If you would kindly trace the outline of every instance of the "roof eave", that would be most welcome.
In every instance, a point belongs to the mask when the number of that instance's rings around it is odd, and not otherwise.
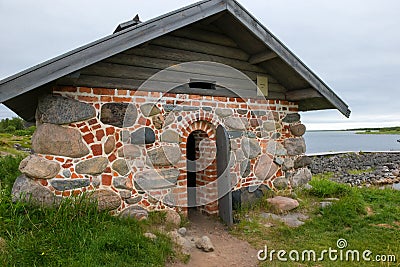
[[[4,102],[17,96],[44,85],[50,82],[109,57],[154,39],[170,32],[224,11],[228,11],[260,40],[267,46],[273,50],[282,60],[288,64],[336,108],[348,118],[350,114],[350,111],[345,103],[295,55],[244,8],[234,0],[205,0],[163,15],[156,18],[121,31],[71,51],[60,56],[33,67],[0,81],[0,101]],[[162,24],[158,22],[162,20]]]

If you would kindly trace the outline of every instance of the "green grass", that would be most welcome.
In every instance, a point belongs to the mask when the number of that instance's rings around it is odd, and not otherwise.
[[[31,147],[31,135],[18,135],[14,132],[15,133],[0,133],[0,155],[8,155],[23,156],[27,156],[29,153],[17,150],[14,147],[15,144],[19,144],[22,146],[20,147],[29,148]]]
[[[356,169],[352,170],[348,170],[347,173],[353,175],[359,175],[369,173],[374,171],[376,169],[372,168],[367,168],[369,169],[359,170]]]
[[[47,208],[35,208],[23,203],[12,203],[10,193],[13,182],[18,175],[18,165],[21,158],[8,157],[0,158],[0,236],[7,241],[6,253],[0,253],[0,266],[163,266],[167,260],[174,256],[173,247],[169,238],[159,232],[155,232],[155,223],[162,222],[159,215],[153,214],[149,222],[141,222],[131,219],[120,219],[105,212],[98,212],[96,204],[84,197],[75,199],[64,200],[60,207],[51,209]],[[157,235],[157,239],[153,241],[144,237],[143,233],[150,229]]]
[[[296,191],[300,204],[299,211],[309,214],[310,218],[304,225],[298,228],[290,228],[280,223],[273,227],[264,227],[267,221],[259,216],[260,211],[268,211],[269,207],[262,200],[263,206],[247,212],[247,218],[239,211],[240,223],[233,228],[233,233],[247,240],[258,249],[262,249],[266,244],[270,252],[273,248],[277,251],[282,249],[287,251],[294,250],[300,251],[307,250],[314,250],[319,252],[330,247],[336,249],[336,243],[338,239],[343,238],[347,240],[349,250],[370,250],[375,254],[396,255],[398,264],[400,260],[400,192],[389,189],[382,190],[371,188],[354,188],[318,177],[311,180],[312,190]],[[399,265],[382,264],[363,262],[334,262],[326,260],[319,262],[299,262],[307,266],[399,266]],[[341,199],[331,206],[324,209],[319,208],[319,201],[326,197],[335,197]],[[264,261],[261,266],[299,266],[298,262],[278,262],[275,256],[275,262]]]

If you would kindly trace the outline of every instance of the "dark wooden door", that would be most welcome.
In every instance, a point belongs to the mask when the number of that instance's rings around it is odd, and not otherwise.
[[[188,208],[192,208],[196,207],[196,158],[195,139],[193,134],[194,133],[190,134],[187,140],[187,144],[186,148],[187,154],[187,192],[188,204]]]
[[[219,215],[225,223],[229,226],[233,224],[232,205],[232,187],[231,183],[229,166],[230,152],[230,147],[229,138],[227,133],[223,126],[219,125],[216,132],[217,132],[217,171],[218,177],[217,181],[218,187],[218,195],[219,197],[218,201],[219,209]]]

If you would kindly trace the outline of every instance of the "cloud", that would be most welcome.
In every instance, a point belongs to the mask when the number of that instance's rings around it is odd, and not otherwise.
[[[264,24],[335,91],[341,97],[349,104],[353,112],[351,119],[346,119],[336,111],[304,113],[303,121],[307,124],[328,128],[352,125],[367,125],[382,123],[400,126],[397,98],[398,94],[398,71],[400,67],[400,55],[397,50],[400,45],[400,37],[398,33],[400,2],[396,0],[345,0],[329,1],[311,0],[305,1],[283,0],[239,0],[239,2]],[[4,37],[0,43],[0,79],[102,37],[111,33],[119,23],[129,20],[138,13],[142,20],[147,20],[197,1],[177,0],[164,1],[158,0],[138,1],[122,0],[117,2],[101,0],[95,2],[74,0],[64,1],[41,0],[35,1],[10,1],[0,0],[0,31]],[[319,124],[315,123],[315,118],[319,118]],[[369,117],[369,121],[364,120],[363,116]]]

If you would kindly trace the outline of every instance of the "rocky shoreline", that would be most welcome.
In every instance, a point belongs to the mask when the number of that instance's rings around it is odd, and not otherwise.
[[[311,157],[312,161],[310,167],[312,174],[333,173],[333,176],[331,180],[352,185],[353,186],[368,185],[382,185],[400,183],[400,152],[394,152],[392,153],[388,152],[361,153],[349,153],[329,155],[321,155]]]

